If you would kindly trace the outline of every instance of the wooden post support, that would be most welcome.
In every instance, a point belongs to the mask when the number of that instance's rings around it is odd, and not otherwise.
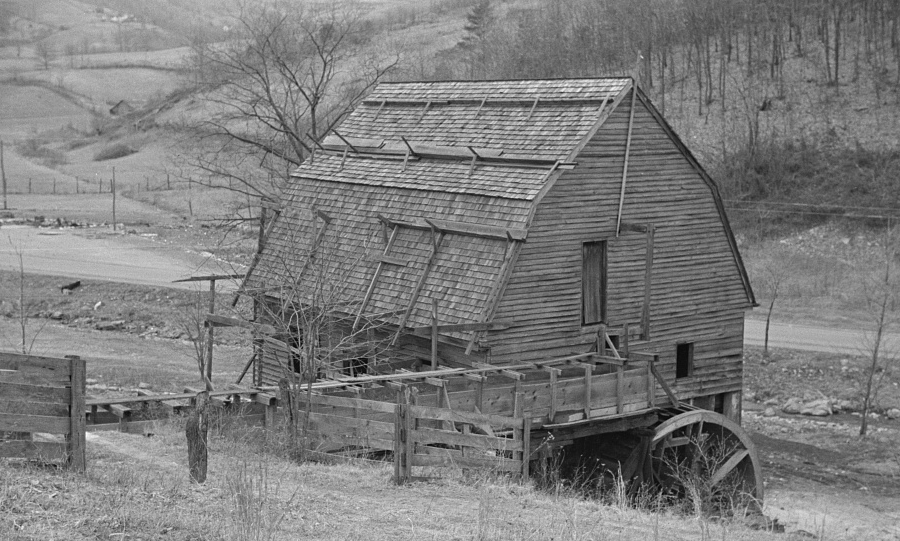
[[[277,421],[277,400],[274,400],[265,406],[265,415],[264,419],[265,427],[268,430],[274,429]]]
[[[626,187],[630,150],[634,120],[635,99],[637,93],[637,89],[636,85],[632,84],[631,93],[631,101],[629,121],[628,125],[624,160],[619,201],[618,206],[616,229],[616,236],[619,237]]]
[[[590,419],[591,415],[591,385],[593,364],[584,364],[584,383],[585,387],[584,392],[584,415],[585,419]]]
[[[436,298],[432,298],[432,321],[431,344],[431,370],[437,370],[438,366],[438,304]]]
[[[600,324],[597,337],[597,351],[598,355],[605,356],[606,354],[606,350],[607,328],[605,324]]]
[[[628,323],[624,323],[622,333],[619,343],[620,347],[619,349],[621,355],[624,359],[628,357],[629,347],[629,340],[630,328]]]
[[[624,364],[621,364],[616,367],[617,372],[616,373],[617,378],[616,381],[616,408],[617,414],[623,413],[624,377]]]
[[[513,441],[519,441],[524,443],[524,429],[525,425],[524,420],[525,415],[524,412],[524,401],[520,392],[517,392],[514,401],[513,417],[522,422],[519,428],[513,428]],[[524,452],[522,456],[524,460]]]
[[[85,456],[85,385],[86,365],[84,360],[76,357],[69,358],[71,379],[70,426],[70,433],[66,436],[67,448],[67,463],[69,467],[78,472],[84,472],[86,467]]]
[[[403,474],[404,480],[409,480],[412,475],[412,464],[415,451],[415,447],[413,439],[413,433],[416,428],[417,423],[413,409],[417,404],[416,388],[412,387],[408,387],[408,391],[405,421],[404,448],[404,470]]]
[[[212,379],[213,351],[214,329],[214,325],[208,324],[207,349],[206,376],[211,385]],[[215,314],[215,289],[216,279],[210,279],[209,314]]]
[[[487,378],[485,376],[477,374],[464,374],[465,378],[473,382],[475,386],[474,390],[475,396],[475,407],[480,414],[483,410],[483,405],[484,383]]]
[[[655,403],[656,385],[653,374],[652,367],[653,360],[651,359],[648,363],[646,368],[647,372],[646,388],[647,396],[647,404],[648,408],[655,408]]]
[[[403,483],[401,476],[401,470],[403,450],[403,425],[405,417],[404,414],[404,390],[397,390],[396,405],[394,419],[394,447],[393,454],[394,478],[395,484],[399,485]]]
[[[655,229],[653,225],[647,224],[646,251],[644,295],[641,320],[642,332],[642,340],[646,341],[650,340],[650,309],[652,281],[652,272]]]
[[[530,443],[531,421],[531,417],[527,416],[523,419],[522,442],[522,479],[525,480],[529,477],[530,455]]]
[[[550,401],[548,415],[548,422],[552,423],[555,416],[558,399],[558,378],[561,370],[557,368],[544,366],[543,369],[549,372],[550,376]]]

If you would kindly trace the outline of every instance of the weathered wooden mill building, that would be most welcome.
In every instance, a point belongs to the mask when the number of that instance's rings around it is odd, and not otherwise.
[[[560,369],[535,370],[551,380],[527,395],[531,371],[516,382],[526,391],[524,408],[547,425],[651,413],[663,402],[714,410],[739,423],[744,312],[756,303],[716,186],[646,96],[628,77],[567,80],[381,83],[296,172],[242,291],[272,306],[286,300],[305,302],[325,276],[330,303],[357,325],[376,320],[389,345],[377,358],[365,358],[367,376],[434,365],[438,368],[532,367]],[[274,385],[291,366],[290,354],[268,342],[256,366],[256,384]],[[580,387],[557,387],[574,361]],[[608,377],[609,386],[593,386],[591,377]],[[348,364],[347,377],[361,372]],[[492,407],[477,399],[482,413]],[[650,364],[633,370],[640,358]]]

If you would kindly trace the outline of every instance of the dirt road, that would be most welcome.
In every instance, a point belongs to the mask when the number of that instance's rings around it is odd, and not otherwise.
[[[864,355],[871,350],[874,333],[864,330],[778,323],[772,322],[769,333],[769,347],[854,355]],[[765,321],[747,318],[745,324],[744,341],[745,345],[764,346]],[[900,354],[900,334],[886,334],[880,348],[884,353]]]
[[[233,272],[214,259],[182,250],[156,244],[146,238],[113,234],[109,230],[93,229],[82,230],[44,229],[20,225],[8,225],[0,228],[0,270],[19,271],[18,251],[22,254],[25,272],[77,279],[93,279],[146,285],[192,289],[198,287],[197,283],[172,283],[176,280],[199,274],[220,274]],[[234,284],[221,284],[224,290],[234,289]]]

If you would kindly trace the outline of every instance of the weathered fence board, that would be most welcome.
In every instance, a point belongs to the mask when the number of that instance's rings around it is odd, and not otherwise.
[[[0,441],[0,458],[38,458],[44,460],[63,460],[70,468],[83,472],[85,468],[85,438],[84,433],[85,413],[85,361],[77,358],[58,359],[0,352],[0,432],[29,433],[27,440]],[[31,442],[34,433],[47,433],[65,436],[65,442]]]
[[[37,459],[45,461],[51,461],[66,460],[68,456],[67,444],[63,442],[36,442],[24,440],[22,441],[0,441],[0,458],[20,458]]]

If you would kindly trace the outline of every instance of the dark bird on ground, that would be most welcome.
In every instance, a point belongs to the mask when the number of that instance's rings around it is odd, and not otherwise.
[[[60,286],[60,289],[63,294],[71,294],[73,291],[81,286],[81,281],[75,281],[75,282]]]

